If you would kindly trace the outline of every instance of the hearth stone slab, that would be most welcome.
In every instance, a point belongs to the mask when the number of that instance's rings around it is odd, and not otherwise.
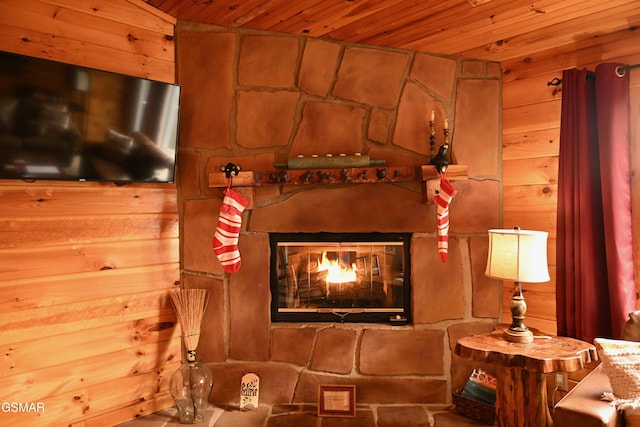
[[[301,366],[306,366],[309,360],[318,328],[309,328],[272,328],[271,336],[272,346],[271,360],[275,361],[292,363]]]
[[[255,410],[247,411],[242,411],[235,407],[228,407],[216,423],[210,426],[223,427],[240,427],[263,426],[269,415],[269,407],[265,406],[261,406]]]
[[[194,426],[205,427],[386,427],[489,427],[451,412],[444,408],[433,414],[423,405],[393,405],[389,406],[379,405],[357,405],[356,418],[334,418],[317,416],[317,407],[313,405],[288,405],[260,406],[257,410],[249,411],[241,411],[236,407],[231,406],[221,407],[211,405],[205,415],[205,419]],[[175,408],[169,408],[161,411],[120,424],[114,427],[179,427],[184,425],[179,422]]]
[[[327,328],[319,332],[316,343],[316,347],[311,364],[311,369],[315,371],[329,372],[341,374],[349,374],[353,368],[354,352],[356,341],[356,332],[353,330],[333,328]]]
[[[433,417],[428,415],[424,408],[420,406],[392,406],[388,407],[379,407],[377,412],[378,414],[377,426],[379,427],[418,426],[430,426],[430,417],[433,421]]]
[[[444,357],[442,349],[443,332],[438,330],[384,330],[366,329],[362,333],[359,367],[361,373],[367,375],[410,375],[414,374],[435,375],[440,375],[444,373],[443,361]]]
[[[242,376],[248,372],[256,373],[260,378],[261,382],[259,399],[261,403],[266,404],[291,401],[298,378],[298,372],[291,366],[283,364],[253,363],[241,363],[226,362],[208,364],[215,378],[211,400],[214,404],[239,405],[239,399],[240,385]]]
[[[398,377],[386,378],[382,377],[368,378],[342,378],[329,375],[323,375],[304,372],[300,374],[294,397],[294,402],[316,402],[317,396],[318,384],[356,384],[358,403],[374,405],[374,404],[387,405],[412,403],[419,404],[446,404],[446,380],[431,378],[416,378]]]
[[[295,414],[287,414],[270,417],[267,424],[267,427],[294,427],[309,426],[316,427],[319,422],[317,415],[309,413],[297,413]]]
[[[356,416],[353,418],[342,418],[322,417],[320,425],[322,427],[371,427],[376,425],[373,411],[369,409],[363,409],[358,405],[356,412]]]

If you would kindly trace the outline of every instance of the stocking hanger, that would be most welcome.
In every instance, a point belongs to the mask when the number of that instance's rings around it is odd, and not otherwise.
[[[242,167],[241,165],[232,163],[233,162],[230,162],[225,165],[220,166],[220,171],[225,173],[225,175],[227,179],[228,184],[228,188],[230,188],[232,184],[232,176],[230,175],[234,174],[236,177],[240,171],[241,171]]]

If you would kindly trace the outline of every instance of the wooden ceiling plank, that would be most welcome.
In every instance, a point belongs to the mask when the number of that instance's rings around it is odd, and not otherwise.
[[[296,24],[300,22],[300,30],[306,30],[305,33],[313,36],[320,37],[327,36],[333,38],[330,33],[374,14],[384,15],[386,20],[378,19],[375,20],[380,27],[386,27],[397,18],[393,18],[399,13],[403,14],[408,13],[406,8],[424,8],[424,1],[414,1],[413,4],[404,0],[387,0],[383,1],[375,0],[369,0],[368,3],[350,2],[345,2],[341,0],[341,2],[334,2],[330,7],[326,7],[320,12],[315,12],[305,13],[302,17],[305,21],[299,19],[286,21],[277,27],[272,28],[272,30],[283,31],[291,31]],[[307,18],[310,14],[311,18]]]
[[[453,46],[464,46],[465,42],[477,46],[484,40],[495,41],[497,31],[502,36],[509,32],[517,34],[523,31],[530,31],[547,25],[546,22],[550,19],[566,19],[565,15],[560,17],[556,10],[559,2],[552,0],[541,0],[533,10],[530,5],[522,4],[506,9],[500,7],[496,8],[491,6],[483,7],[482,20],[477,16],[459,14],[459,18],[447,23],[438,19],[437,26],[443,30],[429,36],[420,37],[419,26],[414,26],[402,34],[407,40],[412,39],[416,41],[402,44],[406,47],[410,47],[414,43],[418,44],[422,41],[427,41],[441,50],[447,50]],[[563,3],[582,4],[587,7],[585,0],[563,0]],[[389,37],[384,43],[399,43],[398,40]],[[375,42],[382,42],[382,40],[371,40]],[[544,10],[545,14],[538,11]],[[593,2],[599,0],[587,0]]]
[[[433,17],[414,22],[401,31],[393,32],[366,40],[362,42],[379,45],[394,46],[405,49],[457,55],[460,47],[465,41],[476,46],[481,37],[496,39],[493,35],[497,29],[511,28],[511,20],[515,20],[519,23],[513,28],[526,28],[531,25],[531,14],[537,14],[530,10],[528,6],[519,6],[514,9],[511,1],[507,0],[501,4],[497,2],[492,3],[492,8],[486,9],[482,16],[486,16],[483,22],[478,17],[462,11],[457,12],[451,16],[451,10]],[[439,30],[426,34],[423,28],[430,26]],[[454,28],[457,34],[452,34],[448,28]],[[511,8],[505,8],[504,4],[510,4]]]
[[[177,18],[179,16],[176,12],[177,6],[179,6],[181,2],[174,0],[146,0],[147,3],[152,6],[172,16]]]
[[[394,31],[389,31],[385,34],[380,33],[368,38],[363,42],[390,45],[406,45],[411,41],[426,38],[438,38],[444,33],[448,33],[446,39],[450,38],[449,32],[453,29],[463,28],[467,29],[480,27],[484,28],[492,22],[492,18],[499,14],[511,16],[518,16],[528,9],[525,5],[513,3],[513,0],[496,0],[473,8],[464,3],[438,11],[432,15],[422,16],[418,14],[412,14],[412,21]],[[459,33],[464,34],[465,30]]]
[[[175,25],[177,20],[173,16],[161,11],[160,9],[151,6],[143,0],[127,0],[128,2],[136,7],[141,8],[147,12],[156,16],[174,25]]]
[[[220,25],[229,21],[224,18],[227,14],[243,6],[248,3],[252,3],[249,1],[244,1],[240,3],[232,0],[215,0],[207,3],[206,9],[202,9],[201,15],[197,17],[196,21]],[[189,2],[181,0],[171,0],[175,2],[188,5]],[[264,0],[256,0],[253,2],[258,3]]]
[[[207,14],[210,9],[219,4],[217,1],[212,3],[210,2],[194,0],[189,1],[177,0],[143,0],[148,3],[170,14],[180,20],[193,21],[203,23],[209,23],[206,17]]]
[[[409,24],[415,21],[417,16],[431,16],[442,12],[450,8],[458,8],[462,6],[469,7],[465,0],[448,0],[440,2],[432,2],[428,4],[419,1],[408,4],[405,2],[394,4],[393,7],[387,7],[375,13],[364,16],[357,20],[345,25],[339,27],[334,31],[324,34],[328,37],[339,40],[345,40],[360,43],[366,43],[373,37],[382,33],[393,31],[403,31],[409,28]],[[425,26],[421,29],[426,32],[430,31],[437,32],[439,29],[429,26]]]
[[[299,14],[279,23],[269,30],[297,33],[303,32],[312,36],[316,35],[316,31],[311,31],[310,28],[325,28],[331,25],[335,26],[339,26],[343,25],[344,19],[355,10],[363,6],[356,2],[349,2],[339,1],[329,2],[325,0],[317,3]],[[371,11],[375,9],[370,8],[365,10]]]
[[[247,23],[251,28],[264,30],[275,31],[272,28],[284,22],[286,22],[292,19],[299,14],[302,14],[306,9],[310,8],[320,0],[299,0],[295,1],[280,1],[276,2],[264,13],[258,16]],[[299,34],[301,30],[296,30],[293,34]]]
[[[523,31],[536,31],[553,24],[588,14],[598,12],[610,7],[610,3],[603,4],[597,0],[586,2],[582,0],[564,0],[563,6],[572,4],[570,14],[567,6],[560,9],[555,8],[554,0],[537,3],[550,4],[548,8],[541,7],[546,11],[543,15],[535,10],[523,11],[519,14],[510,13],[509,16],[499,16],[489,28],[471,24],[466,25],[452,29],[452,33],[444,34],[445,32],[403,45],[404,48],[415,49],[421,44],[428,43],[434,46],[440,51],[446,51],[455,55],[472,47],[483,45],[501,39],[505,39],[519,34]],[[627,0],[619,0],[623,2]]]
[[[492,43],[460,52],[460,55],[470,57],[481,57],[500,62],[523,56],[532,51],[542,51],[552,46],[564,46],[572,44],[579,38],[584,39],[600,37],[607,34],[631,28],[640,25],[640,4],[628,4],[617,8],[604,10],[595,17],[593,15],[585,16],[569,21],[556,24],[549,27],[515,36],[506,40],[502,43]],[[592,27],[597,29],[591,32]]]
[[[371,2],[372,4],[368,6],[354,2],[350,2],[348,8],[341,11],[339,18],[334,15],[321,16],[318,20],[314,18],[315,22],[306,24],[306,28],[309,34],[317,37],[321,37],[325,36],[341,27],[344,27],[364,18],[386,9],[394,8],[401,4],[406,4],[406,0],[387,0],[383,2],[379,1]]]
[[[596,0],[588,3],[577,1],[573,4],[554,11],[541,19],[536,19],[535,23],[529,27],[523,27],[528,32],[537,32],[544,31],[544,29],[557,24],[561,24],[584,16],[588,21],[590,17],[597,17],[595,23],[594,28],[602,24],[598,21],[601,14],[616,7],[616,3],[624,5],[628,0],[622,0],[618,2],[612,2],[604,4]],[[521,34],[522,30],[518,30],[520,22],[512,22],[510,26],[503,27],[502,32],[503,40]],[[526,21],[521,23],[523,24],[530,22]],[[585,32],[583,28],[580,32]]]
[[[174,8],[174,12],[179,19],[184,20],[195,21],[199,21],[203,15],[205,10],[209,5],[202,4],[197,2],[185,1],[176,0],[176,4]]]
[[[247,26],[247,28],[254,28],[247,24],[260,15],[267,13],[281,2],[281,0],[246,0],[240,3],[229,0],[227,1],[218,3],[218,7],[208,9],[207,14],[208,15],[201,17],[211,23],[215,23],[219,25],[236,26]],[[211,5],[212,7],[217,3],[214,1]]]
[[[229,21],[229,25],[238,26],[253,25],[253,21],[265,15],[269,14],[273,7],[277,6],[280,0],[275,0],[273,1],[261,2],[256,6],[243,9],[238,8],[231,13],[228,18],[224,18]],[[236,12],[242,12],[240,13],[234,13]]]
[[[326,17],[329,16],[339,20],[343,13],[344,10],[354,3],[352,2],[330,1],[316,0],[312,3],[308,1],[306,7],[294,15],[292,15],[285,20],[280,21],[277,25],[280,31],[288,32],[290,30],[297,32],[306,27],[308,23],[314,20],[322,20]]]

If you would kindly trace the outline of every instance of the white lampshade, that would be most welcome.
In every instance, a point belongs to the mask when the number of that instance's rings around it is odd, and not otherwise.
[[[550,281],[547,262],[547,242],[548,232],[525,230],[517,229],[497,229],[489,230],[489,244],[488,257],[485,275],[491,278],[509,280],[516,282],[537,283]]]

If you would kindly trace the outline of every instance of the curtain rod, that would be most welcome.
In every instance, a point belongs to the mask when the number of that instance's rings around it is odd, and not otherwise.
[[[625,72],[632,69],[640,68],[640,64],[632,64],[634,65],[620,66],[616,67],[615,71],[616,75],[620,77],[624,76]],[[550,81],[547,82],[547,86],[560,86],[562,83],[562,79],[556,78],[555,78]],[[593,72],[588,75],[593,75]]]
[[[636,68],[640,68],[640,64],[632,64],[634,65],[622,66],[617,67],[615,71],[617,75],[621,77],[624,76],[625,72],[628,70],[634,69]]]

